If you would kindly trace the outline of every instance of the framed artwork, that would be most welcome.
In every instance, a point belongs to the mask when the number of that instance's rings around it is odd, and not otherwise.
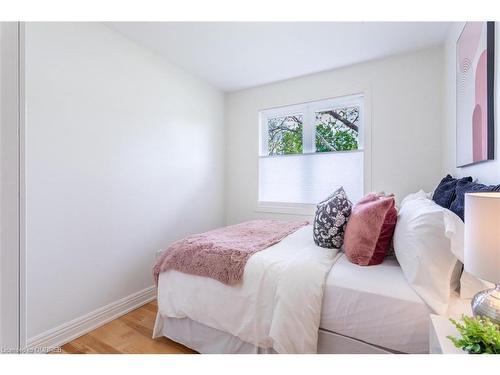
[[[462,167],[484,161],[494,159],[494,34],[495,22],[467,22],[458,38],[456,52],[456,155],[457,167]]]

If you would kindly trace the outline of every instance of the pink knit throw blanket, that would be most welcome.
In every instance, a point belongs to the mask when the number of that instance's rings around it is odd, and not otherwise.
[[[239,224],[221,228],[207,232],[190,236],[175,242],[161,254],[153,269],[154,279],[158,284],[158,277],[161,272],[172,269],[185,273],[213,278],[225,284],[234,285],[241,281],[246,263],[253,254],[281,241],[285,237],[309,223],[304,221],[258,220],[254,220]]]

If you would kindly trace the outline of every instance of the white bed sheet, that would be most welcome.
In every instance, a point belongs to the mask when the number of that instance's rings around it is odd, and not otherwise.
[[[351,264],[343,253],[332,268],[327,278],[323,302],[320,328],[392,350],[409,353],[428,353],[428,345],[429,319],[432,312],[426,304],[410,286],[407,282],[401,269],[395,258],[387,257],[382,264],[375,266],[363,267]],[[461,300],[458,295],[452,294],[448,316],[455,316],[467,310],[468,301]]]
[[[389,257],[380,265],[367,267],[356,266],[348,261],[342,253],[336,261],[326,279],[319,328],[324,331],[342,335],[393,351],[409,353],[428,353],[429,316],[431,311],[407,282],[396,260]],[[165,335],[202,352],[269,352],[269,346],[253,342],[247,347],[240,346],[242,335],[226,333],[223,326],[238,324],[251,306],[245,301],[248,297],[239,290],[228,287],[214,280],[180,273],[175,271],[170,271],[160,275],[160,285],[158,293],[159,310],[163,317],[190,318],[199,323],[219,330],[216,335],[202,331],[207,340],[198,340],[194,337],[184,337],[182,330],[186,330],[185,326],[164,326],[159,316],[155,329],[155,336]],[[455,294],[451,299],[448,315],[455,317],[470,311],[470,300],[462,300]],[[206,305],[196,310],[199,314],[186,313],[193,305],[201,303]],[[298,242],[304,247],[307,241],[304,237],[304,233],[300,233]],[[191,329],[200,334],[197,326],[189,329],[184,333],[188,336]],[[240,340],[233,340],[232,336],[239,336]],[[220,314],[221,307],[227,313]],[[331,348],[332,352],[338,352],[337,348]],[[235,308],[239,309],[240,314],[235,313]],[[168,285],[172,288],[163,287]]]
[[[354,265],[343,254],[333,267],[327,278],[324,295],[320,328],[334,332],[386,348],[407,353],[428,353],[429,308],[409,285],[404,277],[401,269],[395,259],[387,258],[380,265],[365,267]]]
[[[271,348],[262,348],[243,341],[240,339],[228,333],[215,329],[194,321],[188,318],[172,318],[157,316],[154,333],[154,337],[164,336],[174,341],[182,344],[203,354],[270,354],[277,353]],[[320,329],[318,336],[318,353],[325,354],[387,354],[392,352],[360,341]]]
[[[220,331],[226,332],[258,347],[267,349],[271,348],[280,353],[315,353],[317,349],[318,333],[325,280],[332,265],[336,259],[337,251],[320,247],[314,244],[312,237],[312,226],[308,225],[291,234],[278,243],[253,255],[246,264],[242,283],[235,286],[227,286],[214,279],[182,273],[174,270],[165,271],[159,275],[158,292],[158,308],[162,317],[179,318],[187,318]]]

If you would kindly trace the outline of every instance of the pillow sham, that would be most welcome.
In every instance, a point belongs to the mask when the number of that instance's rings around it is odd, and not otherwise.
[[[446,237],[450,240],[450,250],[461,263],[465,262],[464,261],[464,242],[465,228],[464,223],[455,213],[448,209],[444,209],[443,212],[444,223],[445,233]]]
[[[382,263],[387,253],[392,240],[397,218],[397,212],[395,206],[395,201],[393,196],[387,197],[372,193],[366,196],[357,203],[352,209],[351,215],[346,227],[344,239],[344,251],[348,259],[353,263],[362,266],[376,265]]]
[[[333,193],[333,194],[323,201],[318,204],[313,225],[313,238],[316,245],[326,248],[340,249],[343,243],[346,224],[351,213],[352,205],[345,192],[342,186]]]
[[[450,239],[451,249],[452,253],[457,257],[461,265],[464,261],[464,222],[454,213],[449,210],[445,210],[445,234]],[[494,284],[488,282],[478,278],[471,274],[465,271],[463,271],[459,277],[460,293],[460,298],[465,299],[469,299],[479,292],[483,290],[489,289],[494,287]]]
[[[465,194],[475,192],[496,192],[500,191],[500,185],[485,185],[463,179],[458,181],[456,185],[456,194],[454,199],[449,209],[456,214],[464,221],[464,212]]]
[[[458,276],[456,269],[458,260],[451,250],[451,240],[445,235],[444,209],[431,200],[423,198],[416,198],[405,202],[399,213],[394,235],[394,246],[396,257],[409,284],[435,313],[443,314],[447,311],[452,285],[458,283],[451,278]]]
[[[494,284],[484,280],[480,279],[465,271],[464,271],[460,279],[460,298],[465,299],[470,299],[474,297],[478,293],[484,290],[494,288],[495,286]]]
[[[432,200],[442,207],[449,209],[456,195],[456,186],[459,181],[470,182],[472,181],[472,177],[464,177],[459,180],[455,178],[448,174],[440,182],[436,188],[432,197]]]
[[[454,256],[459,260],[452,275],[451,283],[450,285],[452,291],[458,291],[460,284],[460,278],[463,270],[464,254],[464,223],[455,213],[445,208],[443,211],[444,218],[445,234],[450,242],[450,249]]]
[[[400,207],[402,207],[406,202],[411,200],[420,198],[425,199],[432,197],[432,195],[431,193],[427,193],[423,190],[422,190],[417,191],[417,192],[409,194],[404,198],[403,199],[400,204]]]

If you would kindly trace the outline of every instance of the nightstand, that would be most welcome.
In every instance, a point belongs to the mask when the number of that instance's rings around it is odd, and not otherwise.
[[[430,354],[468,354],[460,349],[455,347],[453,343],[446,337],[449,336],[459,337],[457,330],[449,320],[449,317],[431,314],[430,317],[429,349]]]

